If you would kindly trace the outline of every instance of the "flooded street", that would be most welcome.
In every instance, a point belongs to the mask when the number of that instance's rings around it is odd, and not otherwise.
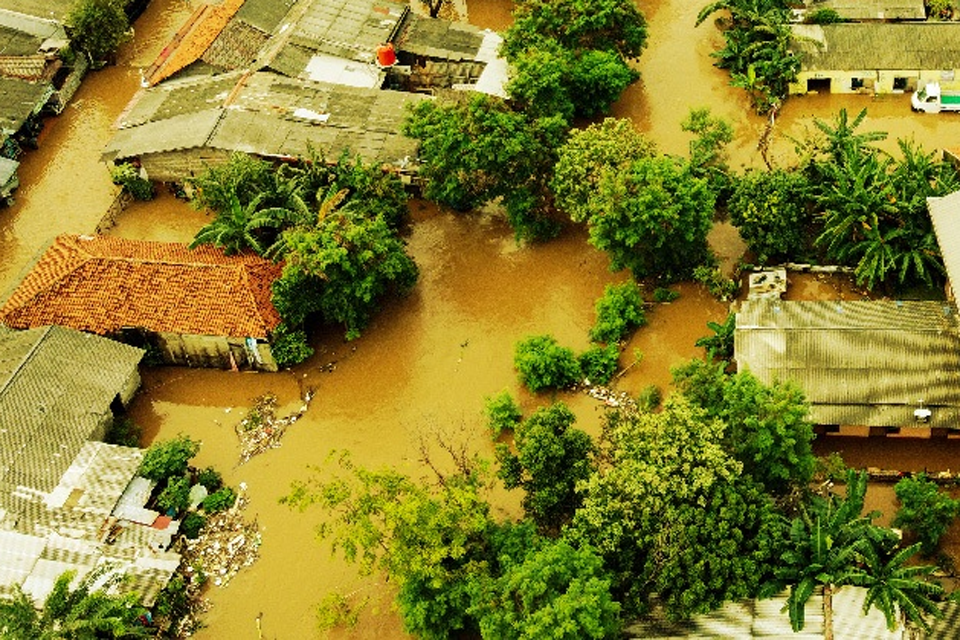
[[[414,200],[409,248],[422,273],[413,295],[386,305],[360,339],[346,344],[336,329],[317,333],[315,357],[297,368],[270,375],[167,367],[144,370],[142,389],[130,412],[144,431],[144,444],[184,433],[203,442],[196,464],[217,466],[229,484],[247,483],[249,517],[258,519],[263,537],[260,561],[239,573],[227,589],[210,588],[212,606],[198,639],[258,638],[256,619],[261,615],[263,638],[317,638],[315,607],[330,590],[368,600],[357,628],[333,633],[334,638],[407,638],[392,607],[393,588],[377,576],[361,577],[315,539],[318,512],[297,513],[277,503],[294,481],[305,479],[311,466],[321,465],[332,450],[348,449],[359,464],[372,467],[391,466],[416,477],[424,475],[419,452],[420,441],[436,442],[438,431],[489,458],[494,454],[481,417],[484,398],[508,388],[527,412],[551,400],[521,390],[512,367],[514,343],[533,334],[550,334],[575,351],[586,349],[596,301],[607,283],[623,281],[628,275],[609,271],[607,258],[587,244],[583,230],[570,230],[550,244],[519,248],[503,220],[486,216],[457,216]],[[56,232],[91,233],[116,192],[98,155],[111,135],[110,126],[139,87],[140,69],[149,64],[200,0],[154,0],[136,25],[137,39],[122,50],[119,65],[91,74],[61,117],[48,121],[38,149],[24,156],[16,205],[0,212],[0,291],[15,284],[19,273]],[[738,136],[730,151],[733,167],[761,166],[755,144],[767,120],[752,114],[744,92],[727,86],[727,75],[711,65],[709,54],[721,40],[711,23],[693,27],[700,4],[682,0],[640,3],[649,20],[650,42],[637,67],[644,76],[614,108],[613,115],[630,118],[666,152],[685,155],[689,137],[679,128],[690,107],[707,106],[733,123]],[[642,357],[616,384],[633,395],[653,383],[667,394],[671,367],[703,353],[693,343],[708,332],[706,322],[725,318],[728,309],[695,285],[676,286],[680,299],[648,310],[648,325],[635,334],[620,356],[622,368]],[[907,97],[812,96],[788,100],[776,130],[799,136],[814,116],[829,120],[842,106],[854,113],[868,106],[867,130],[887,130],[894,137],[913,137],[931,152],[944,140],[960,140],[960,119],[910,114]],[[307,389],[317,390],[307,414],[287,431],[282,446],[237,467],[239,449],[234,429],[256,397],[268,391],[278,395],[282,413],[295,411]],[[187,242],[210,218],[163,191],[155,201],[131,205],[108,232],[122,237]],[[951,442],[897,443],[896,464],[942,467],[959,458]],[[478,26],[501,29],[509,25],[510,0],[470,0],[469,19]],[[836,445],[854,465],[890,458],[887,442],[836,443],[832,437],[817,444],[821,452]],[[596,434],[599,428],[600,404],[583,393],[559,394],[578,414],[578,426]],[[519,495],[502,493],[493,498],[505,516],[518,513]],[[773,151],[779,162],[790,164],[790,141],[777,137]],[[819,296],[828,285],[809,281],[803,288]]]

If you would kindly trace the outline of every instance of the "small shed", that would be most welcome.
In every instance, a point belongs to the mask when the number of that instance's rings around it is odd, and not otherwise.
[[[130,240],[105,236],[61,235],[54,240],[0,309],[0,322],[14,328],[29,328],[53,323],[104,336],[111,336],[150,350],[165,363],[226,368],[244,367],[275,372],[277,367],[270,350],[271,336],[281,320],[271,301],[271,285],[280,275],[282,266],[252,254],[227,256],[219,249],[205,245],[192,250],[181,244]]]
[[[892,93],[913,91],[929,82],[939,82],[945,88],[960,88],[960,22],[904,22],[900,23],[844,23],[817,25],[793,25],[791,50],[801,60],[801,68],[796,81],[790,85],[790,94],[800,94],[811,92],[854,93]]]
[[[821,426],[851,425],[894,428],[917,426],[951,429],[960,428],[960,325],[956,308],[952,303],[932,301],[787,301],[760,299],[745,301],[736,315],[735,360],[739,371],[748,370],[764,383],[791,380],[803,389],[810,404],[810,420]]]

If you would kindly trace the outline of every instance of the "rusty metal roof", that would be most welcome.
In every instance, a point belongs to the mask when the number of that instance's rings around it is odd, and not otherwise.
[[[748,370],[765,382],[792,380],[804,390],[811,405],[811,418],[815,423],[884,426],[908,426],[915,423],[913,411],[921,407],[932,410],[929,426],[960,427],[960,334],[956,308],[950,303],[930,301],[803,301],[747,300],[736,316],[735,355],[739,370]]]
[[[818,25],[793,25],[792,30],[794,35],[791,48],[800,58],[803,71],[872,70],[947,70],[960,68],[960,22],[905,22],[901,23],[845,23]]]

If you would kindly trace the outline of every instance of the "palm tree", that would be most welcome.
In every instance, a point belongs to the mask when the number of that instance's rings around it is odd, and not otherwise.
[[[851,584],[868,588],[863,610],[866,615],[872,607],[884,613],[888,628],[892,631],[896,629],[899,617],[905,628],[908,622],[919,626],[929,633],[929,626],[924,618],[925,613],[937,618],[943,617],[943,613],[932,599],[944,595],[943,586],[926,579],[937,567],[930,565],[906,565],[907,561],[920,551],[920,542],[903,549],[894,542],[877,546],[865,545],[861,552],[861,566],[857,567],[851,577]]]
[[[108,579],[106,584],[100,587],[95,586],[103,578],[104,570],[89,573],[74,589],[70,589],[76,573],[70,570],[59,576],[40,610],[35,609],[32,599],[17,587],[12,600],[0,600],[0,637],[11,640],[99,640],[105,638],[122,639],[145,638],[149,637],[148,629],[139,621],[147,610],[138,605],[136,596],[132,594],[121,596],[110,595],[104,590],[116,583],[117,579]]]
[[[250,249],[262,256],[265,249],[261,230],[268,228],[275,229],[281,224],[274,215],[273,209],[258,209],[261,203],[268,194],[262,193],[253,198],[247,205],[243,205],[237,195],[234,193],[228,196],[227,208],[217,213],[215,219],[200,229],[189,246],[194,248],[202,244],[210,244],[223,248],[225,253],[229,255]]]
[[[864,152],[872,153],[877,150],[869,146],[872,142],[881,141],[887,138],[887,132],[874,131],[857,134],[856,129],[861,125],[867,114],[866,107],[850,122],[846,109],[840,110],[832,125],[818,118],[813,119],[815,126],[826,136],[827,152],[834,163],[843,166],[848,159]]]

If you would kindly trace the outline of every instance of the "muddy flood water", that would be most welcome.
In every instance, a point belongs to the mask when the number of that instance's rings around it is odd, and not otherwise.
[[[502,218],[488,215],[458,216],[414,200],[409,248],[422,273],[413,295],[387,305],[359,339],[346,344],[335,329],[315,336],[316,355],[304,365],[272,375],[165,367],[144,370],[142,389],[130,412],[144,431],[144,445],[184,433],[203,442],[196,464],[217,466],[231,485],[246,483],[250,516],[260,523],[263,542],[259,562],[238,574],[226,589],[210,588],[212,607],[197,638],[258,638],[257,618],[264,638],[317,638],[316,605],[331,590],[366,603],[357,627],[332,633],[335,638],[407,638],[392,607],[393,590],[380,576],[361,577],[314,537],[319,513],[292,511],[277,501],[334,450],[349,450],[357,463],[370,467],[391,466],[416,477],[424,476],[419,444],[436,442],[439,432],[489,458],[493,450],[480,419],[484,398],[508,388],[527,411],[551,401],[522,391],[512,368],[513,344],[531,334],[550,334],[576,351],[587,347],[594,302],[608,283],[622,281],[628,274],[609,272],[607,257],[588,246],[584,232],[572,229],[544,246],[518,247]],[[47,123],[38,150],[25,155],[16,205],[0,212],[0,292],[12,286],[33,257],[57,232],[91,233],[116,192],[98,155],[110,136],[110,126],[138,88],[140,68],[147,66],[200,0],[155,0],[136,24],[136,39],[122,50],[119,64],[90,75],[65,113]],[[693,28],[701,3],[679,0],[639,3],[649,20],[650,43],[637,67],[644,76],[615,107],[613,115],[629,118],[667,153],[685,154],[689,139],[679,126],[690,107],[707,106],[734,123],[738,136],[730,152],[733,167],[760,166],[756,143],[767,120],[751,114],[745,94],[727,86],[727,75],[713,67],[708,56],[720,40],[711,23]],[[636,333],[621,355],[621,367],[643,358],[616,382],[618,389],[633,394],[654,383],[667,393],[670,367],[703,354],[693,343],[707,333],[706,322],[725,318],[728,309],[695,285],[678,285],[679,300],[650,309],[648,325]],[[881,129],[896,137],[914,138],[930,151],[946,140],[960,140],[960,119],[910,114],[907,95],[878,99],[855,96],[815,96],[788,100],[776,130],[798,136],[814,116],[829,120],[842,106],[854,113],[868,107],[867,130]],[[278,395],[283,411],[294,411],[308,388],[317,391],[307,414],[287,431],[282,446],[237,467],[239,451],[234,428],[258,396],[268,391]],[[187,242],[209,218],[164,192],[155,201],[131,205],[108,233],[131,238]],[[817,443],[821,452],[839,448],[856,465],[947,468],[957,460],[957,442],[893,442],[830,438]],[[499,30],[510,24],[510,0],[468,1],[470,22]],[[559,394],[578,414],[578,425],[595,434],[600,422],[600,404],[580,392]],[[831,285],[809,278],[797,280],[790,296],[826,296]],[[500,493],[493,499],[504,518],[518,513],[519,496]],[[734,260],[742,248],[735,237],[720,232],[718,247]],[[776,136],[773,156],[789,164],[790,142]],[[890,502],[881,489],[876,500]]]

